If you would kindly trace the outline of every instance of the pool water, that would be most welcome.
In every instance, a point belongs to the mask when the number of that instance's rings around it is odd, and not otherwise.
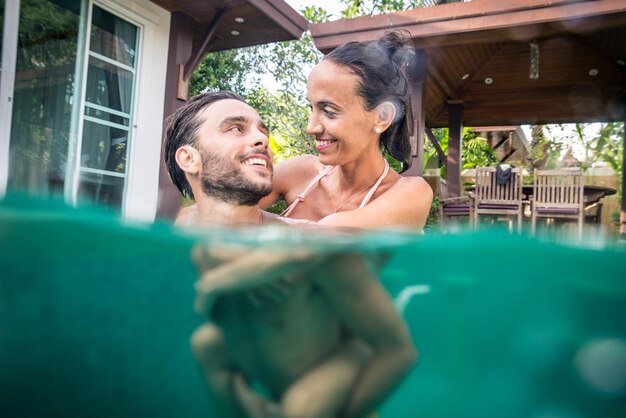
[[[416,368],[379,409],[381,417],[553,417],[626,417],[626,249],[608,246],[591,248],[548,242],[495,230],[456,234],[412,234],[395,231],[330,235],[273,227],[207,230],[191,237],[165,225],[135,225],[120,221],[113,215],[91,209],[70,209],[58,204],[16,197],[0,203],[0,410],[3,416],[88,417],[187,417],[210,416],[205,387],[189,349],[189,336],[201,322],[193,310],[195,271],[188,254],[198,241],[284,248],[307,245],[333,251],[344,249],[393,252],[381,278],[407,321],[421,357]]]

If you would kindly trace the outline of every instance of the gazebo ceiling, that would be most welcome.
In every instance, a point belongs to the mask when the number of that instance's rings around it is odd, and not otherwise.
[[[308,22],[298,13],[282,0],[151,0],[156,4],[171,12],[181,12],[192,18],[194,22],[194,37],[196,41],[200,40],[205,32],[221,9],[223,11],[208,47],[208,51],[217,51],[256,45],[299,38],[306,29]]]
[[[462,100],[464,105],[463,118],[465,126],[506,125],[601,121],[622,121],[624,117],[624,97],[626,93],[626,0],[597,0],[593,1],[557,0],[475,0],[467,3],[455,3],[376,16],[311,25],[310,29],[318,48],[326,52],[349,40],[372,40],[390,30],[407,30],[415,46],[425,51],[427,58],[426,99],[426,124],[431,127],[448,126],[448,100]],[[530,79],[532,41],[538,45],[539,55],[538,78]]]

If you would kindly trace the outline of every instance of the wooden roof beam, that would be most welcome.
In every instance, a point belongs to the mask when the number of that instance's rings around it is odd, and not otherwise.
[[[308,28],[309,22],[297,12],[290,7],[286,5],[284,1],[252,0],[246,0],[252,5],[283,28],[292,36],[296,39],[299,39]],[[281,3],[282,7],[278,7],[278,3]]]
[[[348,41],[366,41],[376,39],[385,32],[391,30],[406,30],[410,32],[414,45],[419,48],[488,42],[497,42],[511,40],[520,41],[562,33],[572,33],[592,31],[601,24],[603,28],[618,26],[626,24],[626,2],[619,0],[576,1],[572,0],[551,1],[543,0],[511,0],[507,2],[496,0],[484,0],[475,2],[446,4],[428,8],[403,11],[388,14],[310,25],[310,30],[318,48],[326,52]]]
[[[428,71],[434,80],[441,89],[448,97],[448,99],[458,99],[457,95],[448,84],[440,73],[435,65],[432,65],[429,61],[428,67]]]
[[[192,53],[189,59],[184,66],[184,70],[183,81],[188,81],[196,67],[207,51],[207,47],[212,38],[223,15],[226,10],[226,8],[222,6],[217,9],[215,15],[207,28],[200,41],[192,51]]]

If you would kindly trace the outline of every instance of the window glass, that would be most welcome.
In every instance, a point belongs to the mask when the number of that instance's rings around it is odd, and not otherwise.
[[[38,195],[62,194],[66,176],[67,159],[73,96],[75,87],[75,72],[80,6],[80,1],[21,0],[18,42],[10,147],[8,188]]]
[[[85,167],[94,169],[120,173],[125,173],[126,167],[126,153],[128,135],[128,131],[119,129],[99,123],[93,122],[85,119],[83,131],[83,140],[81,150],[81,167]]]
[[[127,157],[131,140],[132,111],[135,79],[136,53],[139,31],[137,26],[94,5],[92,12],[92,21],[90,31],[89,61],[87,70],[83,129],[81,137],[79,170],[80,174],[79,198],[89,200],[121,209],[127,169]]]
[[[43,196],[66,194],[78,184],[77,197],[113,206],[121,210],[127,170],[127,157],[131,140],[132,113],[139,27],[97,6],[92,6],[92,20],[87,32],[88,39],[79,40],[81,1],[59,0],[21,0],[18,44],[10,145],[8,189]],[[77,103],[80,92],[75,72],[86,53],[88,57],[87,68],[83,69],[85,83],[84,102]],[[74,122],[78,113],[82,119],[82,130]],[[88,50],[76,50],[84,45],[89,45]],[[78,180],[73,170],[78,165]],[[0,0],[2,10],[6,0]]]
[[[92,13],[91,44],[91,51],[110,58],[122,64],[134,67],[135,61],[137,37],[138,28],[134,25],[128,22],[124,21],[110,13],[96,6],[95,6]]]
[[[80,177],[78,193],[79,199],[84,201],[88,201],[116,208],[120,208],[122,204],[124,187],[124,178],[94,173],[82,172]]]
[[[115,65],[90,56],[89,63],[87,80],[86,101],[89,104],[94,104],[122,112],[129,113],[131,103],[133,79],[134,75],[131,71],[126,70]]]

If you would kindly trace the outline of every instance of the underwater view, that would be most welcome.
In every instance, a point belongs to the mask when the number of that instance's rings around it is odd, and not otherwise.
[[[188,417],[211,416],[205,384],[190,350],[190,335],[201,322],[193,307],[196,271],[189,254],[197,242],[208,246],[233,245],[284,251],[289,248],[316,248],[329,253],[353,252],[389,254],[380,279],[407,323],[420,356],[416,366],[395,392],[378,409],[379,417],[626,417],[626,250],[616,244],[593,248],[550,242],[493,229],[454,234],[432,233],[421,235],[398,231],[314,233],[296,228],[273,226],[202,230],[189,235],[166,224],[147,225],[128,223],[100,210],[67,208],[63,205],[20,198],[8,199],[0,205],[0,409],[6,417],[132,417]]]

